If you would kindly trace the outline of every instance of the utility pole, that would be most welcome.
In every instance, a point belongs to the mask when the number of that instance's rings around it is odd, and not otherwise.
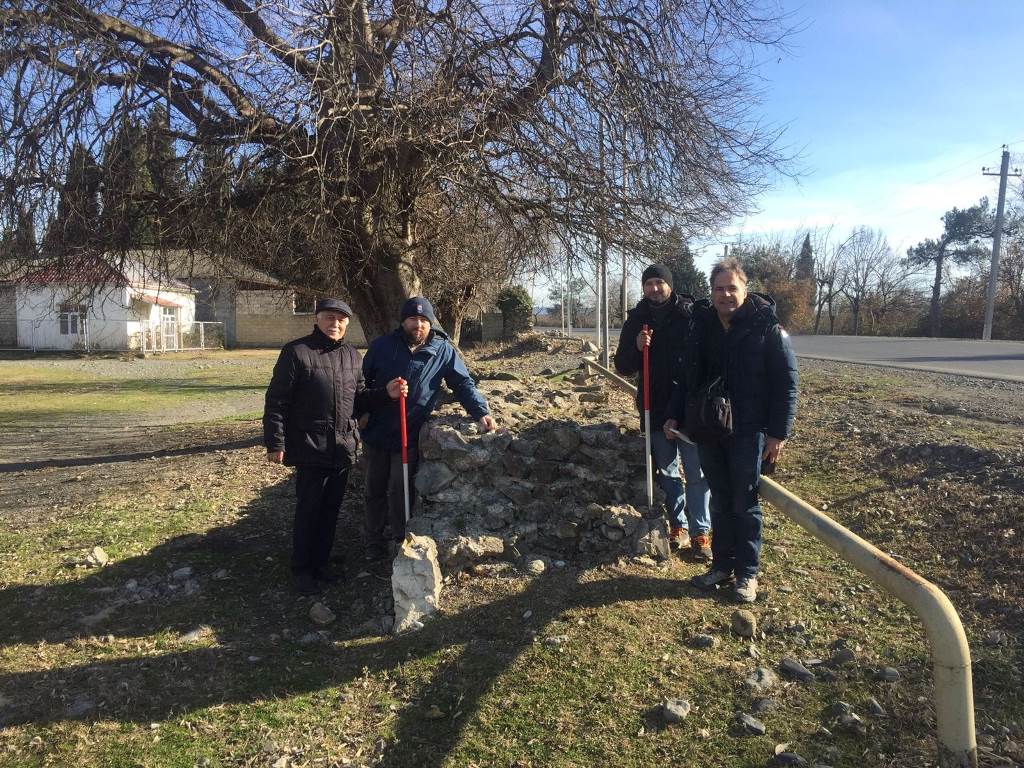
[[[605,122],[602,114],[599,119],[599,150],[600,202],[600,211],[598,228],[598,259],[596,279],[596,295],[595,320],[597,331],[597,343],[599,354],[603,356],[603,363],[607,368],[608,362],[608,349],[609,345],[607,321],[607,262],[608,258],[606,233],[607,221],[607,209],[604,191],[605,181]],[[602,325],[604,325],[604,335],[602,338]]]
[[[1000,179],[994,235],[983,332],[982,340],[991,340],[998,275],[1002,231],[1003,227],[1006,189],[1008,176],[1021,177],[1020,168],[1015,168],[1013,173],[1009,173],[1009,154],[1007,145],[1003,145],[1000,170],[998,174],[990,172],[987,167],[982,169],[983,175],[993,176],[999,175]]]

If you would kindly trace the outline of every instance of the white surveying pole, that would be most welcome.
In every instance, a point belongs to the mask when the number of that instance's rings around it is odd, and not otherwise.
[[[999,263],[1004,215],[1007,180],[1008,176],[1021,177],[1020,168],[1015,168],[1013,174],[1009,173],[1009,154],[1007,145],[1003,145],[1000,170],[998,174],[989,172],[987,168],[982,169],[983,175],[999,175],[1000,179],[995,227],[993,238],[993,243],[982,339],[991,340],[994,315],[995,300],[997,291]]]

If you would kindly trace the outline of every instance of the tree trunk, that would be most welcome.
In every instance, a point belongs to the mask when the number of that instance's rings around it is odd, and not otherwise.
[[[409,256],[389,253],[382,249],[372,261],[374,268],[366,272],[357,280],[350,280],[347,287],[352,303],[352,307],[360,322],[368,343],[374,339],[391,331],[399,325],[401,306],[405,299],[420,293],[420,282]]]
[[[940,247],[937,253],[935,261],[936,265],[935,278],[933,284],[930,311],[930,336],[934,338],[941,336],[941,294],[942,278],[944,258],[944,248]]]
[[[852,335],[856,336],[860,335],[860,300],[855,300],[851,302],[851,306],[853,317]]]

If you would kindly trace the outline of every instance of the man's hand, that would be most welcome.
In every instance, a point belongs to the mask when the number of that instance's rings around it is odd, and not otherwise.
[[[271,463],[279,464],[283,463],[284,455],[284,451],[267,451],[267,461]]]
[[[399,399],[400,395],[407,396],[409,391],[408,383],[402,377],[397,377],[388,382],[386,389],[388,394],[391,399]]]
[[[767,437],[765,450],[761,461],[768,461],[772,463],[777,463],[782,454],[786,440],[770,437]]]
[[[668,440],[675,440],[678,438],[670,430],[678,430],[678,422],[674,419],[667,419],[663,425],[663,432]]]
[[[497,423],[491,415],[488,414],[481,417],[478,423],[480,428],[484,432],[494,432],[497,428]]]
[[[653,334],[652,330],[648,329],[639,333],[636,338],[636,345],[638,350],[641,351],[650,345]]]

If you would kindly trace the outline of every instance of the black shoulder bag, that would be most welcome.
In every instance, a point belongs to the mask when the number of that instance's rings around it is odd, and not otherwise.
[[[706,385],[687,394],[685,406],[685,430],[689,438],[697,444],[713,444],[718,443],[732,435],[733,425],[731,405],[725,383],[719,376]]]

